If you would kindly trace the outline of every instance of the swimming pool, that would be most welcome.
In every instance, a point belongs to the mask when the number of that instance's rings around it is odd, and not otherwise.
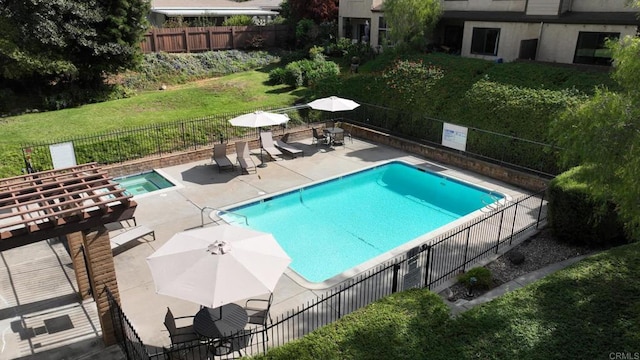
[[[228,222],[273,234],[279,243],[292,259],[290,268],[307,281],[313,283],[321,283],[387,252],[504,198],[501,194],[451,178],[421,169],[400,161],[393,161],[375,167],[249,203],[226,209],[220,216]],[[249,224],[244,224],[244,216]]]
[[[135,196],[146,194],[160,190],[170,188],[176,185],[166,177],[155,171],[151,171],[133,175],[116,178],[113,179],[118,182],[122,188],[126,189],[126,193]]]

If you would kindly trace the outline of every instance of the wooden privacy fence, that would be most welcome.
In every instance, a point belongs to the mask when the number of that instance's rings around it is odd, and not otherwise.
[[[159,52],[200,52],[216,50],[223,50],[253,48],[259,47],[264,48],[284,46],[287,40],[288,32],[288,25],[270,25],[268,26],[223,26],[201,27],[167,28],[154,28],[144,36],[141,46],[144,53]]]

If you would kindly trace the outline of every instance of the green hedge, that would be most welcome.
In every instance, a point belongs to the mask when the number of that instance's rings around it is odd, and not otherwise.
[[[582,166],[573,168],[559,175],[550,182],[548,189],[548,219],[550,227],[557,238],[561,241],[577,244],[596,245],[609,245],[624,242],[624,232],[622,223],[615,210],[615,205],[605,199],[600,198],[591,191],[584,180],[590,168]]]

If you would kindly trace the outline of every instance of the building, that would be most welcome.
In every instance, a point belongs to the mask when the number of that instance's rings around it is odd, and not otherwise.
[[[253,0],[242,2],[237,2],[229,0],[151,0],[151,11],[149,19],[153,26],[162,27],[167,20],[174,18],[180,18],[185,21],[191,23],[201,23],[207,25],[221,25],[225,19],[232,16],[243,15],[253,17],[258,21],[265,22],[276,17],[280,6],[281,0]]]
[[[639,10],[630,6],[627,0],[441,0],[444,12],[434,32],[433,43],[441,49],[464,56],[493,60],[512,61],[518,59],[527,59],[547,62],[606,65],[610,65],[610,56],[604,45],[605,38],[622,38],[627,35],[636,36],[640,22],[637,16]],[[383,0],[340,0],[339,15],[339,35],[359,42],[368,38],[373,48],[381,49],[389,30],[384,19]]]

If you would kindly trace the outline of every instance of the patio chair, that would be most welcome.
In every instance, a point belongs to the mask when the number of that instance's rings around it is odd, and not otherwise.
[[[248,144],[249,143],[240,141],[235,143],[236,147],[237,161],[241,168],[242,172],[248,173],[252,170],[257,173],[257,168],[253,160],[250,155]]]
[[[167,312],[165,316],[164,324],[168,331],[172,346],[178,346],[197,341],[201,340],[198,335],[194,330],[191,321],[191,325],[181,327],[177,327],[176,322],[177,319],[193,319],[194,316],[190,316],[174,317],[169,307],[167,307]]]
[[[233,164],[229,159],[226,154],[226,148],[227,148],[226,144],[219,143],[221,144],[215,144],[213,149],[212,162],[216,163],[220,172],[223,170],[230,170],[232,171],[236,169]]]
[[[278,157],[282,155],[282,152],[275,146],[272,134],[270,131],[260,132],[261,143],[262,149],[268,154],[271,159],[275,160],[279,160]]]
[[[272,321],[269,311],[273,300],[273,293],[271,293],[268,299],[250,299],[246,300],[245,305],[245,309],[248,315],[248,324],[260,325],[266,328],[267,324],[267,320]]]
[[[304,151],[292,145],[280,140],[275,140],[275,146],[288,155],[293,158],[295,158],[299,155],[304,156]]]
[[[333,146],[340,145],[344,146],[344,132],[340,132],[333,134],[331,141],[331,145]]]
[[[312,140],[312,145],[315,141],[316,147],[321,140],[324,144],[325,143],[327,139],[326,135],[322,134],[319,134],[316,128],[312,128],[313,137]]]
[[[248,329],[244,329],[228,338],[220,340],[219,342],[214,343],[211,348],[212,353],[216,356],[221,356],[229,354],[237,351],[240,357],[243,357],[242,350],[246,348],[250,345],[253,333]]]

